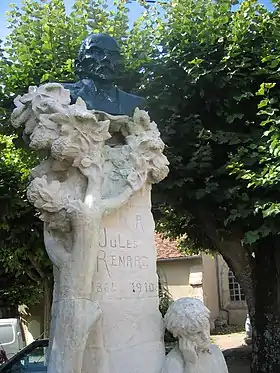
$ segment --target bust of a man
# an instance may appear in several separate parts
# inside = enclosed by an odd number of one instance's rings
[[[75,66],[76,70],[76,74],[80,80],[75,83],[64,83],[63,86],[70,91],[72,101],[75,102],[79,96],[85,101],[88,109],[93,109],[106,112],[115,115],[122,115],[120,114],[132,115],[136,107],[142,108],[144,99],[141,97],[124,92],[115,86],[114,83],[120,58],[120,49],[115,39],[105,34],[92,34],[83,41],[79,51]]]

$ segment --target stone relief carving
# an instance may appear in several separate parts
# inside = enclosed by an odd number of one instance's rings
[[[200,299],[192,298],[181,298],[172,303],[169,307],[164,319],[165,327],[172,333],[174,337],[178,338],[178,343],[167,355],[163,366],[162,373],[228,373],[227,366],[223,355],[218,346],[211,344],[210,335],[210,312]]]
[[[32,149],[47,151],[48,156],[31,172],[33,179],[28,188],[28,198],[40,212],[40,217],[44,223],[44,235],[46,250],[54,265],[55,288],[53,301],[50,352],[48,371],[52,373],[81,373],[83,356],[87,338],[91,330],[102,317],[102,311],[97,301],[93,299],[92,279],[95,272],[101,222],[103,218],[128,202],[132,196],[146,184],[159,182],[168,174],[168,162],[163,153],[164,146],[155,123],[150,121],[149,115],[144,111],[136,109],[132,118],[125,115],[116,116],[93,110],[87,110],[85,102],[80,98],[71,106],[70,93],[59,84],[51,83],[37,87],[30,87],[28,93],[15,99],[16,108],[12,115],[12,122],[15,127],[24,127],[24,136]]]

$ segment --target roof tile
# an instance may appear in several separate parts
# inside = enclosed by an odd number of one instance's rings
[[[171,241],[173,240],[163,238],[161,234],[157,233],[155,233],[155,243],[157,251],[157,259],[164,259],[179,258],[187,256],[180,252],[179,248],[177,246],[176,241]]]

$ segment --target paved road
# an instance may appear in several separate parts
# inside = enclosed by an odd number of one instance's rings
[[[233,334],[212,336],[213,339],[215,344],[217,344],[221,349],[222,350],[226,350],[228,349],[240,347],[244,345],[244,341],[245,333],[231,333]]]
[[[232,333],[234,334],[224,335],[212,336],[214,341],[224,352],[226,359],[229,371],[229,373],[250,373],[250,348],[244,345],[244,341],[245,333]]]
[[[230,358],[226,359],[229,371],[229,373],[250,373],[250,360],[248,359],[239,359]]]

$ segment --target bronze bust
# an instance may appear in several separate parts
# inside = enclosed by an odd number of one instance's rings
[[[135,108],[143,106],[144,98],[124,92],[114,85],[114,81],[116,76],[117,68],[120,58],[120,49],[115,39],[108,35],[104,34],[92,34],[82,42],[75,65],[76,74],[80,80],[75,83],[64,83],[63,86],[70,90],[72,101],[75,102],[78,97],[81,97],[86,103],[88,109],[93,109],[107,112],[114,115],[126,114],[131,116]]]

